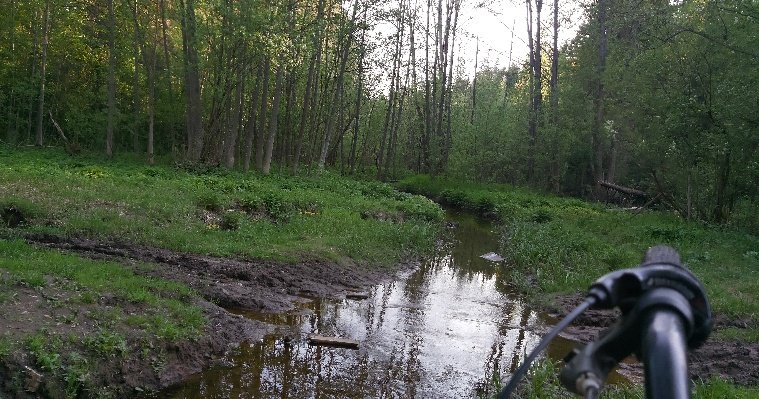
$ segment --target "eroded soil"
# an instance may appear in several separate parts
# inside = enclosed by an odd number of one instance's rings
[[[177,253],[168,250],[81,238],[64,238],[47,235],[27,236],[31,244],[73,252],[85,257],[115,261],[123,264],[139,274],[181,282],[193,288],[201,297],[194,299],[195,304],[202,308],[207,322],[200,338],[172,343],[167,340],[153,339],[143,331],[121,324],[104,325],[102,314],[115,311],[126,314],[139,313],[139,305],[122,303],[106,295],[89,304],[66,300],[78,293],[65,281],[50,279],[43,289],[16,285],[10,299],[0,307],[0,321],[6,338],[18,340],[41,330],[50,335],[70,338],[60,343],[59,361],[71,362],[71,353],[87,353],[89,347],[78,337],[91,336],[108,329],[126,338],[126,348],[120,353],[106,354],[100,359],[87,358],[84,362],[92,371],[86,377],[90,386],[109,387],[110,393],[122,397],[158,390],[183,381],[189,376],[224,360],[224,354],[242,342],[259,340],[273,331],[273,326],[233,314],[224,309],[231,308],[264,313],[279,313],[290,309],[305,297],[339,298],[389,278],[387,271],[371,270],[351,264],[339,264],[320,261],[304,261],[294,264],[270,261],[246,261]],[[5,357],[0,365],[0,398],[5,393],[13,397],[64,397],[66,390],[76,389],[76,376],[62,376],[40,367],[27,351],[16,351]]]
[[[713,377],[719,377],[730,380],[742,385],[755,385],[759,380],[759,344],[736,341],[726,341],[709,338],[704,345],[689,354],[689,371],[692,379],[697,380],[701,379],[706,380]],[[589,310],[573,322],[571,326],[564,331],[563,336],[575,341],[586,343],[596,339],[602,331],[611,326],[617,319],[618,313],[614,311],[598,310]],[[553,302],[556,306],[548,310],[551,315],[558,318],[562,318],[585,299],[580,295],[571,295],[558,298]],[[759,328],[759,321],[755,320],[730,318],[716,313],[714,331],[727,327],[738,328]],[[642,380],[643,373],[642,366],[637,362],[626,362],[620,366],[620,374],[624,375],[634,381]]]

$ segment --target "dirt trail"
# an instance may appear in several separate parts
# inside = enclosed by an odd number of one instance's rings
[[[275,330],[273,326],[232,314],[224,309],[233,308],[264,313],[277,313],[289,310],[306,297],[339,298],[351,292],[361,290],[389,278],[388,271],[372,270],[349,264],[341,265],[320,261],[304,261],[294,264],[271,261],[246,261],[180,253],[168,250],[81,238],[65,238],[49,235],[33,235],[26,238],[31,244],[73,252],[81,256],[118,262],[130,268],[137,274],[182,282],[196,290],[201,296],[194,301],[202,308],[208,323],[199,339],[170,343],[159,341],[145,349],[145,338],[131,327],[117,326],[118,332],[127,338],[129,349],[125,358],[98,359],[97,374],[90,376],[92,384],[110,387],[119,397],[132,396],[161,389],[183,381],[190,376],[224,360],[224,355],[240,343],[256,341]],[[15,286],[13,300],[0,308],[0,322],[10,338],[22,338],[41,329],[60,336],[90,336],[101,328],[91,315],[99,311],[122,308],[124,312],[140,310],[138,305],[115,303],[114,298],[100,297],[95,304],[68,304],[62,308],[59,304],[73,294],[64,282],[50,280],[44,290]],[[39,370],[29,371],[35,363],[27,352],[19,352],[5,358],[0,364],[0,397],[61,397],[66,389],[65,382]],[[62,360],[72,352],[87,353],[83,342],[67,342],[61,352]]]
[[[195,289],[202,298],[197,300],[209,321],[200,339],[172,344],[165,344],[152,350],[162,354],[160,369],[154,367],[156,359],[139,355],[139,350],[130,351],[128,358],[107,360],[94,378],[102,386],[115,386],[119,396],[133,396],[143,391],[154,391],[181,382],[189,376],[223,360],[226,352],[241,342],[258,340],[273,330],[272,326],[231,314],[223,308],[234,308],[265,313],[277,313],[289,310],[305,297],[340,298],[353,291],[361,290],[390,278],[387,270],[371,270],[351,264],[339,264],[310,260],[293,264],[271,261],[247,261],[181,253],[168,250],[81,238],[64,238],[47,235],[27,236],[29,243],[74,252],[82,256],[119,262],[140,274],[182,282]],[[752,385],[759,381],[759,344],[711,340],[690,356],[691,376],[695,379],[706,379],[715,376],[731,379],[740,384]],[[10,321],[6,329],[35,331],[43,326],[56,333],[58,328],[71,328],[66,334],[90,334],[96,326],[86,320],[87,309],[60,309],[41,300],[37,291],[20,287],[13,305],[0,310],[0,321]],[[611,312],[591,311],[575,322],[565,335],[571,339],[586,343],[614,321],[617,316]],[[24,381],[15,385],[0,378],[0,393],[7,392],[13,397],[57,396],[51,393],[64,391],[60,381],[46,380],[34,394],[24,392]],[[24,367],[32,363],[28,357],[14,355],[0,364],[0,376],[25,375]],[[560,318],[582,300],[581,296],[567,296],[555,301],[556,307],[548,311]],[[728,326],[741,328],[756,327],[757,320],[733,320],[717,315],[716,329]],[[67,295],[64,288],[52,283],[46,290],[46,296],[63,298]],[[642,374],[639,366],[624,365],[621,373],[637,380]],[[81,322],[69,323],[68,327],[50,323],[49,314],[54,318],[74,317]],[[31,308],[42,309],[40,315],[21,318],[13,316]],[[100,298],[95,307],[110,307],[109,298]]]
[[[334,298],[344,296],[346,292],[356,291],[388,278],[388,271],[370,270],[352,265],[341,265],[324,261],[308,260],[292,263],[261,260],[249,261],[181,253],[159,248],[142,247],[113,242],[105,242],[82,238],[65,239],[47,235],[27,237],[31,242],[53,248],[73,251],[83,256],[99,259],[106,259],[121,262],[144,262],[157,265],[150,269],[134,269],[138,273],[181,282],[195,289],[206,299],[224,308],[238,308],[267,313],[278,313],[291,309],[294,303],[305,297],[319,297]]]

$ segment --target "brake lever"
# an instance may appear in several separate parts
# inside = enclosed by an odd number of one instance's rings
[[[568,390],[581,395],[591,389],[600,389],[612,369],[622,360],[629,355],[640,351],[640,340],[642,316],[653,307],[666,307],[674,310],[682,316],[685,323],[688,348],[693,349],[703,344],[710,333],[713,325],[711,310],[707,300],[704,288],[694,275],[680,264],[679,254],[670,247],[660,246],[649,249],[643,262],[639,267],[612,272],[602,277],[591,285],[587,296],[595,298],[595,308],[608,309],[619,307],[623,314],[623,318],[605,332],[595,341],[588,344],[580,350],[576,349],[564,358],[566,364],[560,375],[561,382]]]

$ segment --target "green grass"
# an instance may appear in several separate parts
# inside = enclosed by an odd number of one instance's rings
[[[137,275],[122,265],[116,263],[90,260],[57,251],[37,249],[19,240],[0,240],[0,256],[3,260],[1,268],[7,272],[14,281],[34,287],[46,287],[51,279],[65,284],[79,294],[69,300],[91,303],[103,295],[113,295],[116,301],[142,305],[145,309],[144,319],[140,326],[155,335],[172,339],[189,338],[197,336],[205,321],[200,308],[189,303],[195,295],[192,290],[182,284]],[[114,314],[102,316],[104,322],[117,321],[123,318],[117,308],[113,308]]]
[[[502,250],[510,262],[504,272],[511,273],[516,287],[536,300],[541,297],[550,299],[550,294],[564,294],[584,291],[594,280],[610,271],[634,266],[639,263],[646,249],[656,244],[666,244],[678,249],[684,262],[706,286],[710,301],[716,313],[759,320],[759,238],[746,233],[686,222],[670,214],[652,211],[635,214],[577,200],[540,194],[503,185],[488,185],[466,184],[421,176],[415,176],[398,183],[401,189],[438,198],[443,202],[482,213],[492,213],[503,221]],[[742,334],[754,339],[758,336],[753,328]]]
[[[525,379],[513,396],[528,399],[571,399],[579,397],[568,392],[559,382],[558,375],[560,370],[558,365],[549,360],[544,358],[533,365]],[[713,380],[696,382],[692,395],[692,399],[743,399],[759,397],[759,389],[750,387],[741,387],[720,379],[711,379]],[[639,385],[613,385],[602,388],[600,399],[645,399],[643,386]],[[497,386],[496,391],[500,390],[501,386]]]
[[[398,192],[386,184],[351,180],[326,172],[317,177],[268,176],[210,169],[201,173],[164,166],[150,167],[124,161],[107,162],[96,157],[73,158],[53,150],[16,150],[0,149],[0,205],[13,205],[25,215],[25,221],[15,229],[5,231],[28,233],[45,233],[107,237],[180,251],[221,256],[296,260],[304,255],[332,260],[350,258],[382,266],[392,265],[406,255],[423,253],[431,249],[443,213],[437,205],[422,197]],[[382,220],[366,216],[379,213],[398,215],[394,220]]]

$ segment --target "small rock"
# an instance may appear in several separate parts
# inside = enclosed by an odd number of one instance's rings
[[[492,262],[500,262],[504,260],[504,258],[494,252],[490,252],[479,256],[482,258]]]

